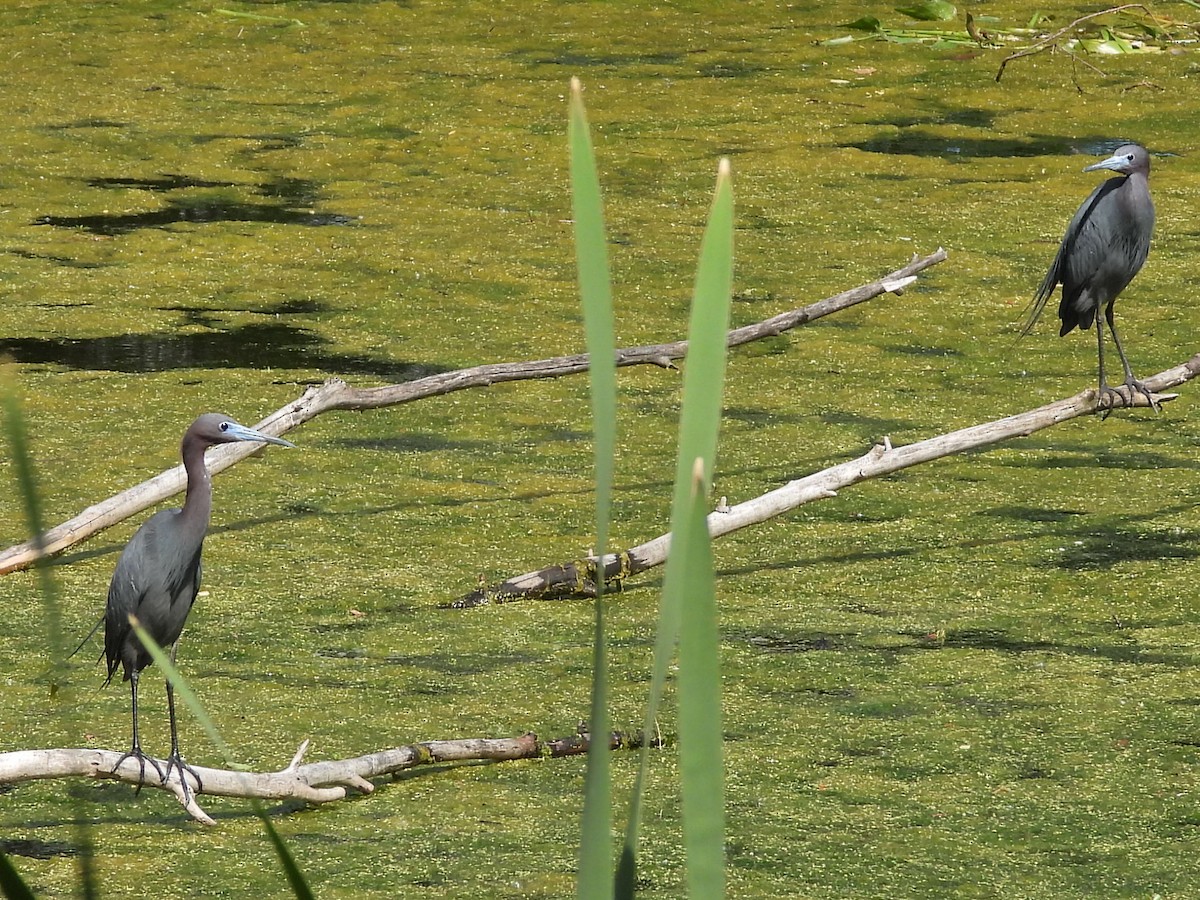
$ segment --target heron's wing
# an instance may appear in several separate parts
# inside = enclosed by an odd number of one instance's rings
[[[1080,236],[1088,231],[1086,225],[1101,195],[1111,189],[1106,186],[1121,179],[1111,179],[1096,187],[1075,212],[1067,227],[1055,257],[1040,285],[1031,304],[1031,311],[1019,334],[1026,336],[1033,328],[1042,313],[1049,298],[1060,283],[1064,284],[1064,291],[1078,279],[1073,278],[1074,272],[1079,271],[1076,246]]]
[[[156,641],[165,646],[176,640],[198,591],[200,575],[200,547],[184,539],[179,529],[178,510],[167,510],[154,514],[137,532],[121,554],[110,584],[105,613],[105,648],[110,680],[122,660],[122,654],[131,638],[130,615],[134,615]],[[144,658],[145,652],[138,643],[138,656]]]
[[[1068,227],[1068,238],[1064,239],[1064,247],[1069,238],[1070,249],[1060,273],[1064,289],[1068,293],[1081,291],[1096,272],[1101,270],[1102,264],[1113,249],[1114,237],[1118,229],[1120,218],[1117,212],[1117,199],[1113,192],[1124,182],[1124,178],[1113,178],[1099,185],[1080,208]]]

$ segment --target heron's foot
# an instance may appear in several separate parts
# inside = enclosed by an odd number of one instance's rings
[[[1130,393],[1130,404],[1131,406],[1134,398],[1137,394],[1142,395],[1147,401],[1150,407],[1157,413],[1161,413],[1161,406],[1154,394],[1144,383],[1131,376],[1126,380],[1125,385],[1128,389]]]
[[[195,791],[203,791],[203,784],[201,778],[193,767],[186,763],[177,750],[168,755],[166,770],[161,779],[163,784],[168,783],[172,768],[179,770],[179,779],[186,802],[193,789],[188,780],[188,774],[195,780]]]
[[[145,771],[147,763],[155,770],[161,781],[166,781],[163,771],[156,758],[146,755],[136,743],[131,749],[122,755],[112,769],[112,774],[116,774],[125,761],[130,758],[137,760],[140,772],[138,785],[135,790],[135,797],[139,792],[145,781]],[[168,764],[167,773],[171,769]]]
[[[1119,390],[1101,381],[1097,394],[1097,411],[1101,416],[1102,420],[1107,418],[1114,409],[1131,406],[1132,394],[1128,397]]]

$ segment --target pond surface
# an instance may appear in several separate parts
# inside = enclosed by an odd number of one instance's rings
[[[1015,331],[1070,215],[1098,180],[1082,166],[1126,138],[1151,147],[1158,229],[1149,261],[1116,309],[1138,375],[1165,370],[1196,353],[1198,56],[1191,52],[1100,59],[1098,73],[1059,54],[1022,59],[993,81],[1003,53],[868,42],[818,47],[863,10],[852,4],[605,4],[33,2],[0,9],[9,60],[0,81],[5,121],[0,168],[0,355],[9,355],[30,424],[46,518],[54,523],[175,463],[179,436],[196,414],[218,408],[250,425],[328,376],[376,385],[476,364],[577,353],[583,344],[574,278],[565,142],[567,80],[583,79],[605,194],[621,343],[658,343],[684,334],[694,262],[720,156],[732,158],[737,208],[735,325],[746,324],[863,283],[944,245],[951,257],[908,290],[731,355],[716,492],[735,503],[862,452],[885,436],[902,444],[1072,395],[1095,381],[1091,334],[1058,339],[1052,316],[1018,344]],[[729,893],[736,897],[1172,897],[1195,881],[1200,564],[1200,422],[1188,388],[1160,414],[1125,411],[868,484],[717,544],[726,697]],[[588,707],[592,612],[587,603],[525,603],[455,613],[441,606],[477,584],[576,557],[592,544],[586,380],[500,385],[365,414],[330,413],[289,435],[302,449],[264,454],[218,477],[202,595],[180,648],[180,664],[242,762],[280,769],[305,737],[313,759],[352,756],[422,739],[572,733]],[[573,891],[582,761],[441,768],[380,786],[373,796],[320,809],[273,811],[319,897],[563,897]],[[95,829],[97,874],[111,897],[276,896],[282,887],[272,851],[244,802],[207,800],[218,828],[194,826],[166,794],[51,780],[0,793],[0,842],[39,897],[74,895],[80,842],[72,796]],[[128,692],[102,682],[95,639],[74,660],[53,699],[34,576],[0,577],[1,749],[128,744]],[[615,543],[633,546],[666,530],[679,377],[658,370],[623,370]],[[640,724],[660,579],[651,572],[612,601],[614,723]],[[68,640],[78,642],[98,619],[116,556],[144,514],[68,552],[54,568]],[[674,756],[656,759],[646,817],[645,896],[682,894]],[[26,537],[7,449],[0,459],[0,537],[7,546]],[[165,753],[166,716],[157,669],[142,684],[143,741]],[[184,751],[197,764],[220,762],[195,721],[182,715]],[[614,758],[618,797],[626,796],[637,760]],[[1025,24],[1028,8],[987,4],[1003,23]]]

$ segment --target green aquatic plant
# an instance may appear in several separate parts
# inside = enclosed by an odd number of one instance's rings
[[[599,183],[579,80],[572,79],[569,116],[569,154],[578,277],[589,358],[589,374],[592,409],[595,477],[596,559],[602,561],[606,552],[613,485],[616,432],[616,388],[615,343],[610,279]],[[611,842],[612,816],[607,669],[607,646],[604,623],[604,579],[601,573],[594,580],[596,591],[594,606],[593,673],[589,726],[590,734],[581,835],[578,893],[580,898],[608,898],[612,896],[612,861]]]
[[[724,894],[724,805],[720,683],[715,583],[707,514],[721,412],[732,284],[733,200],[729,164],[723,159],[702,244],[694,288],[671,519],[671,544],[656,635],[652,682],[645,715],[644,733],[654,730],[670,662],[679,651],[679,755],[688,892],[692,898],[717,898]],[[579,280],[589,349],[596,465],[597,570],[603,568],[611,502],[616,425],[616,390],[611,292],[598,179],[579,82],[574,80],[571,92],[569,138]],[[598,898],[614,896],[610,845],[611,815],[603,577],[596,575],[594,658],[589,750],[577,896]],[[638,835],[650,752],[646,742],[632,796],[615,888],[617,897],[633,896],[636,878]]]
[[[43,527],[40,498],[28,434],[16,384],[15,366],[6,364],[0,367],[0,411],[17,482],[16,488],[24,509],[26,524],[36,543],[40,543]],[[61,624],[62,618],[57,588],[48,568],[46,559],[40,558],[36,564],[38,591],[41,599],[48,657],[51,661],[48,689],[51,698],[58,697],[60,690],[61,666],[67,657]],[[78,849],[80,893],[87,898],[98,896],[96,877],[93,868],[93,845],[89,818],[84,814],[82,797],[73,793],[71,801],[74,811],[74,834]],[[33,894],[4,854],[0,850],[0,888],[8,898],[32,898]]]

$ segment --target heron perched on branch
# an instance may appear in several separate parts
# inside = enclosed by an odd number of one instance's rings
[[[180,755],[172,685],[169,678],[166,685],[171,735],[171,750],[165,771],[141,750],[138,726],[138,680],[140,671],[153,661],[130,624],[133,616],[160,647],[170,647],[172,662],[182,629],[199,591],[201,576],[201,553],[212,510],[212,484],[203,459],[208,446],[239,441],[262,441],[289,447],[296,445],[241,425],[227,416],[209,413],[196,419],[182,437],[181,452],[187,479],[186,498],[182,508],[160,511],[151,516],[136,532],[119,557],[109,588],[104,620],[108,684],[121,666],[125,669],[123,679],[131,682],[132,708],[132,745],[113,768],[114,773],[129,757],[138,760],[143,781],[148,761],[165,784],[173,767],[178,769],[185,797],[189,787],[184,774],[185,767],[200,785],[199,778]]]
[[[1155,218],[1154,208],[1149,189],[1150,156],[1141,145],[1127,144],[1120,147],[1109,158],[1086,167],[1084,171],[1110,170],[1120,174],[1101,183],[1077,210],[1068,225],[1055,258],[1035,296],[1031,313],[1020,334],[1025,335],[1033,328],[1057,284],[1063,285],[1058,314],[1062,322],[1060,337],[1077,327],[1086,331],[1095,319],[1099,362],[1099,404],[1107,409],[1133,401],[1135,392],[1143,395],[1155,409],[1159,407],[1152,393],[1135,378],[1120,341],[1112,314],[1115,300],[1143,266],[1148,254]],[[1123,366],[1129,401],[1107,384],[1101,307]]]

